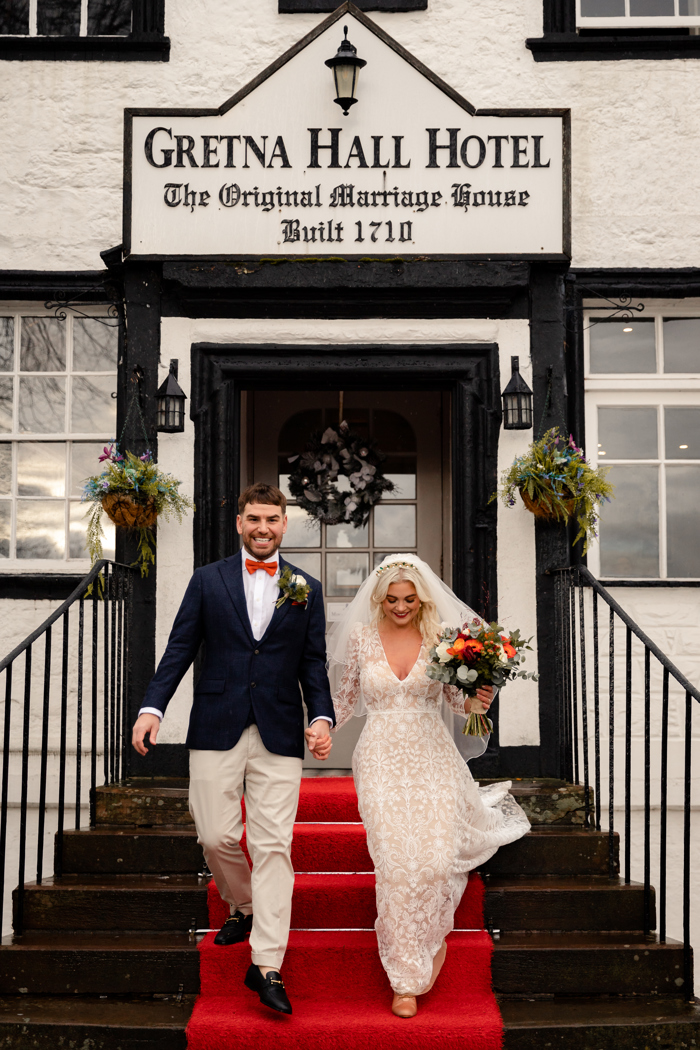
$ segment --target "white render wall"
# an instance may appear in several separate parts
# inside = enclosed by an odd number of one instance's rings
[[[696,190],[696,132],[700,116],[700,64],[697,60],[536,63],[523,41],[542,34],[542,0],[430,0],[428,12],[371,15],[385,30],[479,108],[551,107],[572,109],[573,225],[573,266],[688,266],[700,264],[699,205]],[[277,14],[277,0],[166,0],[166,30],[173,44],[169,63],[109,62],[2,62],[0,73],[0,125],[3,137],[3,163],[0,172],[0,269],[100,269],[99,252],[121,242],[122,127],[124,107],[219,106],[319,22],[321,16]]]

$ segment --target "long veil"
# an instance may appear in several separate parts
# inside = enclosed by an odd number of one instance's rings
[[[381,570],[392,564],[401,563],[414,566],[419,572],[436,607],[438,619],[446,626],[455,628],[474,620],[485,622],[442,581],[426,562],[413,553],[405,554],[398,553],[389,555],[370,573],[341,617],[331,625],[327,639],[328,669],[332,695],[336,695],[346,667],[349,642],[353,629],[358,623],[365,626],[370,624],[372,615],[371,597]],[[454,721],[461,718],[443,703],[443,717],[451,733],[454,728]],[[367,713],[364,700],[361,695],[354,712],[357,717]],[[465,738],[465,742],[478,741],[485,738]],[[478,753],[482,753],[486,746],[479,745]],[[476,757],[471,754],[464,757]]]

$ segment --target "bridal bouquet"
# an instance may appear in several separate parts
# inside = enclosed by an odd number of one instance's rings
[[[518,669],[526,658],[522,650],[531,650],[528,640],[522,639],[518,630],[506,635],[497,623],[486,624],[475,618],[470,624],[464,624],[461,629],[445,628],[439,638],[437,645],[430,650],[430,660],[425,670],[429,678],[459,688],[469,697],[474,697],[478,688],[491,685],[498,690],[509,681],[518,678],[537,680],[539,675]],[[463,731],[465,735],[483,736],[491,733],[493,728],[491,720],[482,713],[470,713]]]

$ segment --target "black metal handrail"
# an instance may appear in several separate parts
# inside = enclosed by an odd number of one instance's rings
[[[0,674],[5,674],[2,773],[0,784],[0,919],[5,920],[5,888],[10,867],[16,861],[17,885],[14,896],[13,925],[16,932],[22,932],[24,921],[25,874],[33,838],[37,885],[46,876],[45,849],[48,837],[55,831],[53,875],[62,875],[63,841],[67,810],[73,810],[74,830],[81,830],[84,802],[83,752],[89,756],[89,821],[94,824],[95,791],[98,781],[99,742],[102,748],[104,783],[114,783],[124,772],[127,740],[130,640],[133,571],[127,566],[101,559],[57,610],[0,662]],[[21,705],[13,695],[13,674],[16,662],[24,655],[24,675]],[[53,645],[54,627],[61,620],[61,671],[54,674]],[[70,620],[77,604],[78,628],[74,643]],[[36,644],[43,638],[43,659],[33,660]],[[19,808],[18,827],[10,827],[10,811]],[[41,690],[41,706],[34,703],[34,693]],[[13,705],[21,707],[13,724]],[[86,643],[90,647],[89,662],[85,659]]]
[[[624,728],[624,765],[621,779],[624,797],[624,845],[623,876],[626,884],[631,883],[632,855],[633,767],[643,766],[643,836],[644,934],[650,936],[654,927],[651,876],[652,835],[651,826],[652,792],[652,717],[660,716],[658,804],[659,810],[658,853],[659,889],[658,914],[658,938],[663,944],[667,938],[669,859],[669,740],[670,686],[674,682],[684,694],[683,733],[682,932],[684,955],[683,993],[693,999],[693,970],[690,923],[692,736],[693,701],[700,702],[700,692],[627,613],[585,566],[556,570],[555,601],[557,627],[558,703],[562,771],[567,778],[579,784],[583,775],[586,823],[600,832],[603,776],[607,774],[607,801],[609,876],[617,879],[614,812],[616,789],[616,728],[621,716]],[[635,752],[633,688],[635,680],[634,661],[643,652],[643,672],[637,671],[637,677],[643,678],[643,734]],[[601,749],[601,641],[605,645],[607,636],[607,756]],[[617,705],[616,626],[624,628],[624,707],[621,713]],[[661,671],[660,707],[652,707],[654,669]],[[599,598],[607,605],[609,612],[607,633],[599,621]],[[594,803],[591,807],[591,745],[593,750]],[[593,696],[589,695],[589,668],[593,664]],[[590,592],[590,619],[586,618],[586,592]]]

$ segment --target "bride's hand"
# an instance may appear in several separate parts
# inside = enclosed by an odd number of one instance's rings
[[[477,689],[475,698],[466,697],[465,702],[465,713],[486,714],[493,701],[494,691],[493,686],[485,686]]]

